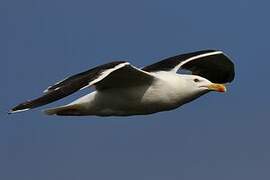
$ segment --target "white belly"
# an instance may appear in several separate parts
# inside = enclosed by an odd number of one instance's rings
[[[72,103],[73,104],[79,103],[84,105],[85,109],[85,114],[90,115],[107,116],[112,115],[119,116],[136,115],[149,114],[157,112],[162,111],[173,109],[185,103],[184,99],[185,99],[183,92],[179,91],[179,84],[173,83],[169,83],[163,80],[159,80],[154,82],[151,86],[136,86],[128,88],[111,89],[100,91],[96,91],[81,98]]]

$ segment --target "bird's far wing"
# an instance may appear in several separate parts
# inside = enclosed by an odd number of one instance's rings
[[[155,78],[152,74],[149,73],[135,67],[129,64],[128,64],[123,67],[116,70],[109,74],[105,77],[101,79],[97,82],[93,84],[98,91],[111,88],[124,88],[128,87],[146,85],[150,85]]]
[[[151,83],[154,78],[150,73],[141,70],[131,65],[127,62],[121,61],[117,61],[109,63],[94,68],[84,72],[74,75],[63,80],[49,87],[44,91],[44,95],[36,99],[24,102],[18,105],[12,109],[10,113],[28,110],[34,108],[45,105],[65,97],[77,91],[94,85],[97,90],[100,90],[108,88],[117,88],[121,87]]]
[[[149,72],[162,71],[171,71],[176,72],[180,69],[190,70],[193,74],[201,76],[213,82],[218,83],[226,83],[231,82],[234,78],[235,73],[234,70],[234,65],[230,59],[222,51],[214,50],[203,50],[185,54],[183,54],[165,59],[154,64],[144,67],[142,70]]]

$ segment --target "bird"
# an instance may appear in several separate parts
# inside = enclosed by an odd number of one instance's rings
[[[42,96],[32,100],[26,101],[16,106],[9,111],[10,114],[24,111],[42,106],[63,98],[85,88],[94,88],[90,93],[79,98],[68,104],[43,110],[46,115],[73,116],[121,116],[144,115],[175,109],[187,103],[192,101],[205,94],[212,91],[221,92],[226,92],[226,85],[232,82],[235,76],[234,64],[230,58],[225,53],[220,50],[206,49],[182,54],[167,58],[142,68],[137,68],[127,61],[114,61],[95,67],[83,72],[70,76],[59,82],[47,88]]]

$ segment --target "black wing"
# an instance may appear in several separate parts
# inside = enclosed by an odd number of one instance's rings
[[[64,80],[59,82],[54,85],[49,87],[44,91],[44,95],[38,98],[33,100],[27,101],[18,105],[11,110],[11,113],[21,111],[23,111],[41,106],[55,101],[65,97],[81,89],[94,85],[97,90],[102,90],[110,88],[119,88],[121,87],[151,83],[154,77],[148,73],[141,70],[131,65],[127,62],[121,61],[116,62],[108,63],[78,74],[69,77]]]
[[[205,50],[201,51],[198,51],[190,53],[178,55],[173,57],[168,58],[143,68],[144,71],[152,72],[159,71],[173,71],[177,72],[179,69],[183,69],[190,70],[193,74],[201,76],[215,83],[227,83],[233,81],[235,75],[233,62],[221,51],[213,50]]]

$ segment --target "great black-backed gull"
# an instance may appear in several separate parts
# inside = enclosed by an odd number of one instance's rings
[[[141,115],[149,114],[173,109],[193,100],[208,92],[212,91],[225,92],[226,90],[224,84],[231,82],[234,78],[234,65],[228,57],[222,51],[216,50],[204,50],[171,57],[140,69],[125,61],[116,61],[99,66],[78,74],[69,77],[49,87],[44,91],[44,95],[36,99],[22,103],[13,108],[10,113],[29,110],[55,101],[65,97],[79,90],[89,87],[94,87],[96,90],[80,98],[69,104],[62,106],[45,110],[45,114],[52,115],[81,116],[86,115],[109,116],[118,116]],[[193,74],[182,74],[176,73],[183,69],[190,71]]]

